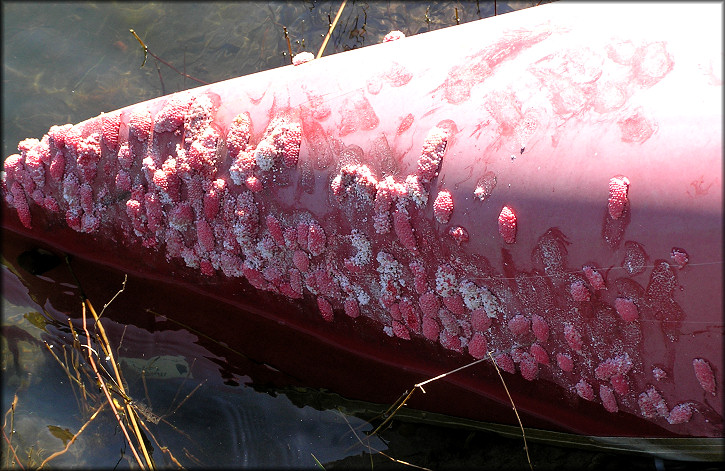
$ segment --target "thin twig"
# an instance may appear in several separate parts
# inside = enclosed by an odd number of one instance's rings
[[[168,448],[169,447],[164,446],[160,446],[160,448],[159,448],[163,453],[167,453],[172,461],[181,469],[183,469],[184,468],[181,463],[177,460]]]
[[[514,402],[510,394],[505,382],[495,361],[492,355],[492,351],[489,351],[488,354],[499,376],[504,387],[506,393],[510,401],[514,411],[520,427],[522,433],[527,460],[531,471],[533,471],[533,467],[532,463],[530,459],[529,452],[526,440],[524,428]]]
[[[165,416],[173,414],[180,406],[180,405],[176,407],[173,412],[169,412],[171,408],[176,401],[183,386],[184,386],[191,375],[192,368],[194,367],[197,358],[194,358],[188,368],[185,376],[183,380],[176,390],[173,398],[172,399],[170,407],[164,415]],[[182,404],[188,399],[189,395],[193,394],[200,385],[198,385],[182,402]]]
[[[293,55],[292,52],[291,44],[289,36],[287,29],[283,26],[284,37],[285,37],[288,48],[288,51],[290,59],[290,63],[293,63],[292,58]]]
[[[425,392],[422,387],[424,385],[442,378],[449,375],[457,372],[469,367],[477,364],[485,360],[484,358],[481,358],[448,372],[444,373],[440,375],[422,382],[415,385],[416,388],[420,388],[425,394]]]
[[[363,441],[342,412],[338,408],[338,411],[360,444],[368,449],[368,452],[371,458],[371,467],[372,465],[372,453],[374,452],[379,454],[385,457],[394,462],[416,468],[428,471],[432,471],[428,468],[422,467],[405,461],[394,458],[375,448],[370,445],[369,441],[369,437],[366,437],[367,443],[366,445]]]
[[[63,450],[58,451],[52,454],[43,461],[38,468],[39,469],[43,468],[45,464],[46,464],[53,459],[67,452],[69,448],[75,441],[85,429],[96,417],[106,405],[106,403],[102,403],[99,408],[95,411],[89,419],[79,430],[68,442]]]
[[[166,94],[165,89],[165,83],[164,83],[160,67],[159,68],[159,63],[156,57],[154,57],[154,62],[157,72],[158,77],[160,81],[163,96],[164,95]]]
[[[12,431],[14,428],[14,414],[16,406],[18,402],[18,397],[17,393],[16,393],[10,407],[6,413],[4,419],[3,427],[2,428],[3,434],[14,457],[19,466],[24,469],[19,459],[16,454],[15,450],[12,446],[11,442],[13,433]],[[8,414],[11,418],[11,437],[8,437],[4,430],[6,429]],[[9,464],[9,455],[6,464]]]
[[[44,343],[48,350],[58,363],[65,372],[71,382],[75,382],[81,384],[80,380],[72,375],[67,365],[63,363],[55,353],[52,348],[48,343],[44,341]]]
[[[5,432],[5,431],[4,427],[2,431],[5,439],[8,443],[8,448],[11,450],[16,462],[20,468],[24,470],[25,468],[23,467],[21,462],[16,453],[15,448],[12,447],[10,439]],[[8,460],[6,461],[9,461],[9,456],[8,454]]]
[[[104,393],[118,423],[129,445],[133,443],[124,424],[117,411],[110,394],[103,379],[98,370],[91,354],[89,353],[88,358],[92,368],[96,375],[99,385]],[[91,345],[90,335],[87,328],[86,317],[86,304],[82,302],[82,312],[83,328],[86,334],[87,342],[87,348],[92,351]],[[141,459],[133,446],[131,446],[131,451],[139,466],[143,469],[144,465]]]
[[[86,305],[93,316],[100,332],[103,343],[107,348],[105,349],[113,368],[118,388],[125,397],[129,397],[125,390],[123,384],[116,360],[110,347],[110,343],[106,334],[105,329],[98,316],[89,299],[85,299],[84,308],[84,315]],[[137,423],[135,412],[127,401],[125,401],[125,408],[127,416],[133,428],[142,451],[147,463],[151,469],[155,468],[153,461],[149,454]]]
[[[194,394],[206,381],[206,379],[200,383],[188,394],[186,396],[176,407],[175,409],[168,414],[165,414],[165,416],[172,415]]]
[[[423,386],[429,383],[440,379],[474,365],[484,361],[484,357],[469,363],[460,367],[424,381],[420,383],[415,384],[413,389],[408,394],[404,393],[401,397],[405,396],[404,399],[398,401],[386,411],[386,415],[391,409],[395,408],[380,425],[372,432],[371,436],[379,432],[386,424],[390,422],[399,409],[403,407],[416,390],[419,389],[424,393],[425,393]]]
[[[127,280],[127,274],[124,274],[124,279],[122,285],[122,286],[116,294],[105,304],[104,305],[101,311],[98,316],[102,317],[105,310],[120,294],[124,292],[126,286]]]
[[[158,441],[154,434],[150,430],[146,424],[141,421],[141,425],[148,434],[153,440],[157,446],[163,453],[167,453],[172,461],[181,469],[185,467],[174,457],[170,450],[166,446],[162,446]]]
[[[388,455],[381,451],[378,451],[379,454],[385,457],[394,462],[427,471],[432,471],[431,469],[420,466],[401,460],[392,457]]]
[[[144,53],[144,59],[140,67],[142,69],[145,64],[147,59],[148,53],[148,48],[145,44],[133,29],[130,29],[129,31],[140,44],[142,46]]]
[[[325,469],[323,465],[322,464],[313,453],[310,453],[315,462],[316,462],[317,466],[324,471]]]
[[[316,57],[316,58],[320,58],[323,53],[326,46],[336,25],[347,2],[347,0],[343,0],[343,1],[333,21],[330,25],[327,33],[324,39],[321,47]]]
[[[135,37],[142,47],[144,51],[144,60],[141,66],[141,68],[145,65],[148,55],[150,55],[155,59],[170,68],[177,73],[182,76],[190,79],[203,85],[208,85],[209,83],[202,80],[196,78],[178,70],[172,65],[150,51],[148,47],[135,32],[133,29],[129,29],[130,33]]]
[[[75,390],[72,386],[72,382],[77,382],[81,388],[85,391],[82,383],[79,378],[72,376],[72,375],[67,365],[67,358],[65,348],[63,350],[66,357],[66,363],[63,363],[55,353],[51,347],[48,343],[44,341],[44,343],[48,350],[58,363],[65,372],[69,379],[71,383],[71,389],[80,411],[82,409],[80,400]],[[77,368],[75,372],[78,372]],[[85,400],[85,393],[84,398]]]
[[[407,402],[414,392],[415,392],[416,388],[413,388],[401,402],[399,398],[399,404],[395,408],[391,414],[387,416],[385,420],[370,434],[372,436],[376,435],[386,425],[390,422],[399,409],[403,407]]]
[[[80,358],[81,346],[78,335],[70,318],[68,318],[67,321],[72,334],[74,351],[71,352],[71,358],[78,383],[81,389],[82,395],[84,400],[87,400],[87,392],[85,384],[82,380],[80,372],[81,370],[79,360]],[[66,359],[67,364],[67,352],[64,345],[63,348],[64,356]],[[90,377],[86,370],[86,374],[90,379]],[[82,410],[80,406],[78,410]]]
[[[120,350],[122,346],[128,326],[129,325],[124,325],[124,326],[118,345],[116,349],[116,353],[117,357],[121,358]]]
[[[369,443],[365,444],[356,431],[352,426],[345,415],[342,412],[338,407],[338,412],[341,416],[348,426],[348,427],[360,444],[368,448],[368,451],[371,455],[373,450],[378,451],[373,448],[370,444],[368,438],[367,442]]]

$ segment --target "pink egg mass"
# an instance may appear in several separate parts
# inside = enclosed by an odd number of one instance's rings
[[[267,348],[275,368],[286,366],[311,384],[358,399],[387,402],[417,383],[481,358],[483,362],[444,378],[415,404],[425,411],[519,427],[494,366],[498,368],[527,427],[594,436],[722,439],[722,78],[719,49],[701,46],[718,42],[717,4],[657,5],[657,15],[631,4],[560,4],[556,3],[406,38],[394,30],[380,44],[316,59],[302,53],[288,66],[156,98],[71,125],[53,126],[39,139],[24,139],[5,161],[1,179],[3,230],[62,251],[229,305],[298,333],[286,348]],[[181,314],[196,330],[230,344],[241,327],[231,318],[225,330],[191,313]],[[326,355],[312,357],[313,345],[324,345]]]
[[[516,241],[517,221],[515,213],[509,206],[504,206],[501,211],[498,218],[498,225],[499,233],[506,244],[512,244]]]

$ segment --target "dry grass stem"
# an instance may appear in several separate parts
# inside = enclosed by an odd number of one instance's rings
[[[127,430],[115,407],[114,402],[102,377],[91,354],[89,353],[88,358],[90,364],[96,375],[100,387],[105,395],[107,400],[110,405],[116,419],[128,443],[133,445],[133,441],[131,440]],[[83,328],[86,334],[87,342],[86,346],[89,351],[93,351],[91,344],[91,338],[87,328],[86,317],[86,304],[82,302],[82,310]],[[144,465],[134,446],[131,446],[131,450],[138,465],[143,469]]]
[[[366,443],[363,441],[342,412],[338,410],[338,411],[358,441],[363,447],[367,448],[370,457],[371,463],[371,468],[373,467],[373,463],[372,458],[373,452],[379,454],[384,457],[394,462],[407,466],[428,471],[433,471],[428,468],[423,467],[401,460],[392,457],[377,449],[372,447],[369,443],[368,437],[366,437]],[[373,434],[369,435],[372,436]]]
[[[43,468],[45,465],[53,459],[67,452],[70,447],[85,429],[96,417],[103,409],[107,405],[103,402],[99,407],[73,437],[69,440],[64,449],[56,452],[52,454],[43,461],[38,468],[39,469]]]
[[[316,56],[316,58],[320,58],[322,55],[326,46],[337,23],[348,0],[343,0],[343,1],[333,21],[330,25],[327,33],[324,39],[321,47]]]
[[[21,469],[24,469],[16,453],[15,449],[12,445],[12,438],[14,426],[14,417],[15,409],[17,405],[18,401],[18,397],[17,393],[16,393],[10,407],[5,415],[2,429],[3,435],[12,454],[16,462]],[[10,415],[10,423],[11,437],[8,437],[5,432],[7,424],[8,415]],[[10,457],[9,453],[6,457],[5,467],[8,468],[10,467]]]
[[[369,435],[374,436],[390,422],[396,414],[398,410],[405,405],[416,390],[419,389],[425,394],[423,386],[427,384],[440,379],[486,360],[484,357],[452,370],[422,382],[415,384],[413,389],[409,392],[403,393],[399,399],[382,415],[386,417],[384,421]],[[529,468],[533,471],[533,466],[530,457],[524,429],[521,420],[514,402],[510,394],[503,377],[490,351],[489,350],[488,356],[491,360],[512,406],[521,430],[524,443],[524,447]],[[393,459],[381,452],[378,453],[389,458],[399,463],[417,467],[414,465]]]
[[[124,292],[126,286],[127,280],[127,274],[124,274],[124,279],[122,283],[122,286],[116,294],[105,304],[100,313],[97,317],[101,317],[105,311],[105,310],[118,296]]]
[[[514,411],[519,424],[521,430],[528,464],[529,464],[529,468],[533,471],[533,466],[530,457],[525,435],[525,431],[523,426],[519,415],[514,402],[510,394],[505,382],[495,361],[492,355],[492,351],[489,351],[488,354],[499,376],[504,387],[506,393],[510,401]]]

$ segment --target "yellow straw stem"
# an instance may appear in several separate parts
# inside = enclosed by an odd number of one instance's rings
[[[330,25],[327,33],[324,39],[321,47],[316,57],[316,58],[320,58],[323,53],[326,46],[336,25],[347,2],[347,0],[343,0],[343,1],[333,21]]]

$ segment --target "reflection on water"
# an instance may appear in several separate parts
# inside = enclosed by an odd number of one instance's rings
[[[284,395],[254,390],[252,378],[236,375],[232,381],[222,379],[218,364],[226,361],[197,344],[197,336],[183,329],[150,332],[133,325],[122,325],[108,318],[101,318],[109,339],[118,356],[127,391],[149,430],[161,446],[167,447],[170,453],[155,449],[154,458],[158,464],[174,465],[173,459],[186,466],[312,467],[316,459],[323,463],[359,454],[363,450],[354,432],[362,434],[372,428],[362,420],[335,410],[318,410],[308,406],[299,407]],[[66,444],[105,400],[99,393],[79,348],[74,349],[74,330],[83,343],[83,329],[77,314],[72,318],[73,332],[64,315],[48,302],[41,306],[39,294],[29,292],[20,277],[4,265],[3,270],[3,410],[8,411],[13,400],[18,401],[11,416],[12,444],[23,464],[36,465]],[[133,461],[112,414],[107,410],[95,419],[64,454],[53,460],[55,466],[67,465],[97,467],[113,467],[119,459],[129,464]],[[386,449],[381,441],[375,437],[368,444],[380,450]],[[112,366],[100,356],[99,365],[112,372]],[[58,290],[77,290],[55,283]],[[3,460],[12,459],[4,446]],[[48,284],[54,284],[52,278],[45,277]]]

